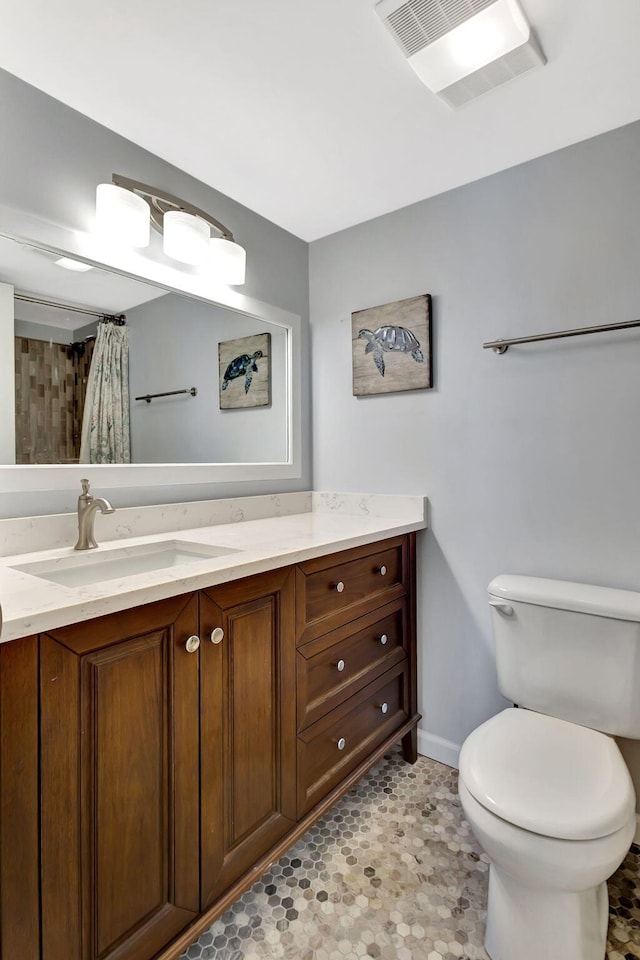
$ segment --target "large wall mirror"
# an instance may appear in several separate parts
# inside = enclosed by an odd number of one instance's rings
[[[0,423],[0,473],[3,490],[61,489],[86,474],[101,487],[162,483],[271,479],[300,476],[299,318],[231,290],[211,293],[187,276],[183,280],[177,272],[160,284],[153,264],[136,268],[98,264],[94,251],[78,235],[25,218],[0,208],[0,390],[4,414]],[[126,325],[129,349],[130,465],[95,464],[84,449],[80,464],[80,444],[86,385],[99,324]],[[59,263],[62,254],[67,256],[84,270],[67,269]]]

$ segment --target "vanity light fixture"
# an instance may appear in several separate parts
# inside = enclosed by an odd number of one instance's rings
[[[97,188],[96,215],[96,227],[100,233],[130,247],[147,247],[150,241],[150,225],[163,235],[163,248],[166,255],[182,263],[202,266],[207,264],[222,282],[232,285],[240,285],[245,282],[246,252],[234,239],[229,229],[205,211],[179,198],[147,185],[114,173],[111,184],[99,184]]]

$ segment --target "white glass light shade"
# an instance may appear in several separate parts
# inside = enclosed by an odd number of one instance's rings
[[[180,262],[193,265],[202,263],[207,257],[209,248],[210,228],[206,222],[184,211],[168,211],[163,218],[163,247],[165,254]]]
[[[109,239],[130,247],[147,247],[150,241],[150,212],[146,201],[140,196],[122,187],[112,184],[98,184],[96,195],[96,227],[99,233]]]
[[[221,238],[212,238],[209,243],[210,251],[210,264],[215,272],[216,277],[226,284],[233,285],[241,285],[245,283],[246,263],[246,250],[237,243]]]

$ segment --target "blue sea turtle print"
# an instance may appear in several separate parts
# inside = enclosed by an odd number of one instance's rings
[[[245,377],[245,394],[248,393],[252,382],[253,374],[259,371],[256,360],[263,357],[263,350],[257,350],[250,356],[247,354],[243,354],[233,359],[229,364],[224,374],[221,390],[226,390],[230,381],[244,375]]]
[[[409,353],[414,360],[420,363],[424,362],[424,355],[419,341],[413,333],[402,326],[385,325],[378,328],[373,332],[367,329],[361,329],[358,334],[358,339],[366,339],[368,342],[364,353],[373,353],[373,359],[380,374],[384,377],[385,371],[384,352],[398,352]]]

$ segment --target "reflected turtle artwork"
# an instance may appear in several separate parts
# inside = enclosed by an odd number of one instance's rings
[[[235,409],[270,405],[270,334],[265,333],[219,343],[220,409]]]
[[[354,312],[352,320],[353,393],[357,396],[428,388],[432,386],[431,377],[431,297],[427,294]]]
[[[248,393],[252,383],[253,373],[258,371],[256,360],[263,357],[263,351],[257,350],[250,356],[244,354],[233,359],[226,369],[221,387],[222,391],[226,389],[230,381],[236,378],[245,375],[244,385],[245,393]]]

